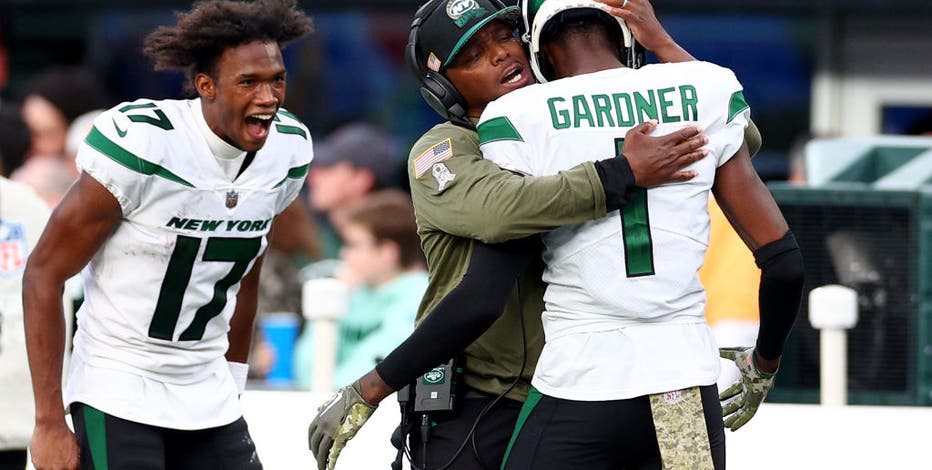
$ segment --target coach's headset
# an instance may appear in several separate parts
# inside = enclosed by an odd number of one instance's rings
[[[428,69],[420,64],[417,55],[417,41],[421,25],[433,14],[437,12],[447,0],[430,0],[419,8],[411,25],[405,56],[408,65],[414,77],[419,82],[419,92],[428,105],[444,118],[454,123],[472,129],[476,128],[467,115],[467,103],[455,86],[441,72]],[[521,41],[529,52],[532,69],[539,81],[545,82],[547,73],[543,68],[547,68],[546,60],[540,60],[539,37],[544,24],[557,13],[568,8],[578,8],[582,6],[599,7],[591,2],[577,3],[571,6],[560,1],[545,2],[539,9],[544,10],[544,15],[531,14],[527,11],[529,2],[521,0],[523,23],[516,26],[521,29]],[[624,47],[623,56],[626,67],[639,68],[646,63],[645,50],[635,39],[624,21],[618,18],[610,22],[620,28]],[[502,0],[487,0],[500,10],[509,7]]]
[[[419,85],[420,94],[430,107],[443,117],[455,124],[469,128],[476,129],[467,114],[467,103],[455,86],[442,73],[428,69],[420,64],[417,57],[417,41],[420,28],[427,18],[438,11],[449,0],[431,0],[418,9],[411,26],[408,43],[406,47],[406,61]],[[499,9],[503,9],[509,6],[499,0],[488,0]]]

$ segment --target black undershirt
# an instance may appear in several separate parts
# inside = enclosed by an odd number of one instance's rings
[[[246,155],[237,174],[235,179],[239,177],[250,165],[253,161],[255,157],[256,153],[255,151],[249,151]]]
[[[537,236],[497,244],[490,244],[474,241],[467,271],[458,285],[447,294],[406,340],[376,366],[377,373],[391,388],[398,390],[439,364],[444,363],[477,339],[502,315],[509,295],[515,287],[516,279],[526,267],[532,256],[540,256],[541,245]]]

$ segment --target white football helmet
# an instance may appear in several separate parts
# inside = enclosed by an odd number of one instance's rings
[[[544,61],[540,49],[540,37],[547,23],[566,10],[579,9],[593,9],[606,17],[616,20],[621,32],[625,49],[624,54],[626,67],[638,68],[641,64],[641,60],[636,42],[630,30],[623,19],[612,16],[602,10],[602,4],[592,0],[521,0],[521,8],[524,28],[522,38],[529,47],[530,65],[539,83],[544,83],[553,77],[548,63]]]

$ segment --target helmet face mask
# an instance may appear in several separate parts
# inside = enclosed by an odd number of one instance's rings
[[[623,19],[609,15],[600,8],[604,5],[593,0],[521,0],[521,8],[524,30],[522,38],[528,45],[531,68],[539,83],[545,83],[553,78],[553,69],[541,50],[541,37],[549,23],[555,20],[559,20],[564,12],[572,10],[589,9],[597,10],[597,14],[612,18],[612,24],[617,24],[624,46],[623,54],[625,65],[632,68],[637,68],[642,64],[639,55],[639,46]]]

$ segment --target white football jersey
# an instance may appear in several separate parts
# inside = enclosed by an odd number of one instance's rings
[[[648,65],[640,69],[618,68],[526,87],[489,104],[478,123],[483,155],[506,169],[533,176],[552,175],[583,162],[610,158],[621,153],[627,130],[652,118],[660,122],[653,135],[665,135],[689,125],[700,125],[710,140],[708,157],[690,166],[699,176],[687,182],[637,190],[624,208],[598,220],[559,229],[544,235],[547,289],[543,319],[547,341],[533,383],[542,393],[577,400],[619,399],[714,383],[718,370],[717,351],[703,318],[705,295],[697,274],[708,243],[709,220],[707,204],[717,167],[729,160],[741,147],[749,113],[740,84],[730,70],[705,62]]]
[[[227,424],[241,417],[236,390],[224,358],[228,346],[227,334],[241,280],[265,249],[272,219],[295,199],[303,183],[312,155],[312,140],[306,127],[287,111],[278,111],[266,142],[252,162],[233,182],[225,174],[196,123],[197,100],[136,101],[121,104],[99,116],[77,155],[77,166],[105,186],[122,205],[123,220],[83,271],[85,299],[78,313],[78,328],[65,403],[82,402],[115,416],[142,423],[178,429],[197,429]]]

